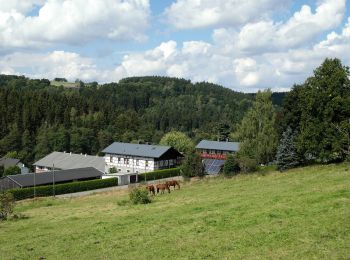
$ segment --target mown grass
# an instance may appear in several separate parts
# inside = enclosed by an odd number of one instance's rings
[[[186,184],[178,191],[156,197],[152,204],[142,205],[133,205],[122,203],[128,197],[125,191],[107,193],[72,199],[44,199],[19,203],[15,211],[29,218],[4,222],[0,223],[0,259],[80,259],[206,259],[210,258],[223,259],[350,259],[350,164],[316,166],[296,169],[283,173],[269,172],[264,175],[242,175],[231,179],[213,178]]]

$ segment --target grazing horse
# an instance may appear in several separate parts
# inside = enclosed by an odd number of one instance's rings
[[[170,189],[168,184],[164,183],[160,184],[157,184],[156,186],[157,192],[158,195],[159,191],[161,191],[161,194],[164,194],[165,190],[168,190],[168,193],[170,193]]]
[[[174,191],[177,185],[178,189],[180,189],[180,185],[178,181],[176,180],[170,180],[172,181],[167,181],[166,183],[169,187],[173,186],[174,187]]]
[[[156,195],[155,194],[155,189],[154,185],[147,185],[146,188],[150,194]]]

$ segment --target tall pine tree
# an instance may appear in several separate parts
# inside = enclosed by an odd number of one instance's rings
[[[295,146],[295,140],[297,136],[295,132],[293,133],[291,127],[288,127],[287,129],[282,135],[279,146],[278,146],[276,158],[277,162],[277,166],[280,171],[283,171],[287,169],[297,167],[300,163],[300,157]]]

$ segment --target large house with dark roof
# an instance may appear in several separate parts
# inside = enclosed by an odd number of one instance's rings
[[[53,171],[36,174],[36,173],[21,174],[15,175],[8,175],[0,179],[0,192],[10,189],[46,185],[50,185],[54,183],[65,183],[75,181],[82,181],[96,179],[100,179],[104,173],[92,167],[87,167],[85,168],[80,168],[67,170]]]
[[[183,155],[174,148],[169,146],[124,143],[118,142],[114,142],[102,151],[105,155],[105,172],[108,174],[104,177],[118,177],[118,185],[124,185],[130,183],[134,183],[138,181],[138,174],[161,169],[172,168],[178,166],[181,162]]]
[[[38,173],[50,171],[54,169],[66,170],[70,169],[74,169],[88,167],[93,167],[102,172],[104,172],[105,168],[105,162],[103,157],[83,154],[78,154],[62,152],[53,152],[38,161],[34,163],[35,168],[35,172]]]
[[[207,174],[216,174],[220,172],[223,166],[225,161],[228,154],[232,154],[238,152],[240,143],[236,142],[225,142],[215,141],[203,140],[196,146],[196,150],[201,154],[205,168]]]

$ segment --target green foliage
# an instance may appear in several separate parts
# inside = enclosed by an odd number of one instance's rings
[[[13,213],[13,210],[15,205],[14,198],[12,194],[7,192],[3,192],[5,193],[0,193],[0,220],[7,220],[8,216]]]
[[[301,161],[300,157],[295,146],[295,143],[297,135],[295,132],[294,134],[292,130],[289,126],[286,131],[283,134],[278,147],[276,157],[278,170],[283,171],[287,169],[293,168],[299,165],[300,165]]]
[[[128,142],[138,140],[151,143],[158,143],[165,133],[172,131],[178,131],[186,134],[196,142],[202,138],[215,139],[218,133],[216,126],[221,122],[233,125],[239,122],[252,103],[252,95],[239,93],[217,85],[208,83],[199,83],[193,84],[189,81],[181,79],[162,77],[135,77],[122,80],[118,83],[100,85],[92,84],[86,84],[79,88],[65,87],[66,82],[59,82],[58,86],[63,85],[64,87],[51,86],[49,80],[32,80],[24,77],[0,75],[0,155],[4,155],[9,151],[17,151],[23,158],[23,163],[29,164],[53,151],[64,151],[78,153],[97,154],[114,140]]]
[[[100,179],[84,181],[79,181],[61,184],[55,184],[55,195],[65,194],[70,193],[85,191],[116,186],[118,185],[118,178],[109,178],[107,179]],[[15,200],[21,200],[35,197],[34,196],[34,187],[30,187],[26,188],[19,189],[14,189],[7,191],[14,195]],[[53,185],[47,185],[45,186],[39,186],[35,187],[35,192],[37,197],[53,196]]]
[[[242,163],[247,165],[243,167],[252,169],[255,167],[251,167],[253,162],[265,164],[272,161],[274,159],[278,142],[278,137],[276,125],[276,115],[274,107],[271,100],[271,90],[261,92],[259,91],[256,96],[256,99],[252,107],[247,112],[234,135],[241,143],[239,152],[238,153]]]
[[[204,166],[202,162],[202,160],[200,156],[197,152],[194,151],[188,155],[184,161],[182,166],[181,169],[182,176],[187,178],[192,177],[202,177],[205,175],[205,171]]]
[[[239,174],[240,169],[238,160],[231,154],[229,154],[226,159],[226,160],[224,164],[223,170],[223,174],[226,176],[232,176],[237,174],[238,172]]]
[[[172,177],[178,176],[182,175],[180,173],[180,168],[171,168],[167,169],[157,170],[156,171],[144,173],[139,174],[138,177],[139,182],[149,180],[154,180]]]
[[[117,173],[117,171],[116,167],[113,167],[109,169],[109,172],[110,174]]]
[[[238,154],[238,159],[240,170],[245,173],[248,173],[256,171],[258,168],[258,161],[254,158],[252,158],[248,156],[242,154]]]
[[[133,188],[129,193],[129,197],[130,201],[134,204],[148,204],[152,202],[151,198],[147,190],[141,187],[135,187],[137,188]]]
[[[15,151],[9,151],[9,153],[8,151],[4,157],[9,158],[14,158],[15,159],[19,157],[18,153]]]
[[[296,145],[299,152],[303,155],[305,160],[314,160],[325,163],[344,160],[349,150],[350,144],[350,78],[349,68],[342,65],[340,59],[327,59],[314,71],[314,75],[308,78],[305,83],[299,86],[295,86],[286,98],[284,106],[284,127],[291,126],[293,130],[297,130],[299,134],[296,141]]]
[[[14,165],[16,166],[11,166],[7,167],[4,171],[4,176],[10,175],[14,175],[21,174],[21,170],[18,166]]]
[[[192,140],[185,134],[181,132],[175,131],[171,131],[163,136],[161,140],[160,139],[160,144],[163,145],[171,146],[175,148],[179,151],[186,154],[190,153],[194,148],[195,146]]]

